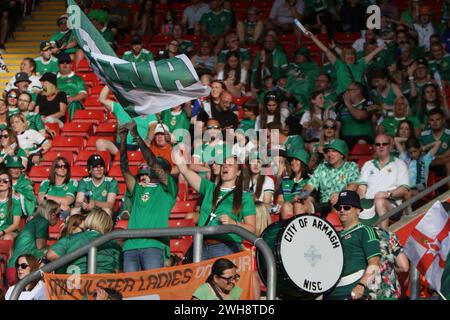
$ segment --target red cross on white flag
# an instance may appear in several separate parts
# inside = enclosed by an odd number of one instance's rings
[[[448,215],[441,202],[437,201],[428,211],[423,217],[412,232],[405,245],[405,252],[411,262],[411,266],[417,268],[421,274],[423,274],[434,290],[440,291],[441,279],[449,251],[450,247],[450,220]]]

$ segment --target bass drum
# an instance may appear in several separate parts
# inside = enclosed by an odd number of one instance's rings
[[[271,249],[275,257],[277,277],[277,296],[282,299],[313,299],[332,290],[337,283],[342,273],[344,260],[342,246],[339,236],[333,226],[325,220],[315,215],[304,214],[284,221],[279,221],[268,226],[260,236]],[[263,282],[267,287],[267,265],[262,254],[257,250],[256,256],[259,275]]]

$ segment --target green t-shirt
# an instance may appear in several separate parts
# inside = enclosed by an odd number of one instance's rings
[[[306,79],[309,83],[311,88],[314,88],[316,79],[320,73],[320,69],[318,65],[313,61],[306,61],[300,64],[290,63],[289,65],[289,69],[288,74],[292,75],[293,77],[298,78]]]
[[[10,117],[16,114],[20,113],[20,110],[16,107],[9,107],[8,110],[8,118],[12,118]]]
[[[27,222],[24,227],[21,231],[15,242],[13,254],[10,259],[8,263],[8,267],[14,267],[16,261],[19,256],[25,254],[31,254],[38,259],[42,258],[47,248],[39,249],[36,246],[36,239],[48,239],[49,221],[39,215],[32,218],[34,219]]]
[[[92,194],[91,199],[95,201],[106,202],[109,193],[113,193],[117,195],[119,194],[119,190],[117,180],[112,177],[104,177],[103,181],[99,185],[95,185],[91,177],[87,177],[80,180],[78,187],[78,192],[82,192],[85,194],[90,191]]]
[[[366,120],[359,120],[355,119],[351,113],[345,105],[339,110],[337,120],[342,121],[341,135],[345,137],[362,136],[366,136],[373,137],[373,126],[372,122],[370,118]],[[354,106],[356,108],[360,110],[367,110],[367,107],[374,103],[371,101],[364,100]]]
[[[220,300],[217,296],[214,291],[208,283],[205,283],[196,289],[192,296],[193,296],[200,300]],[[228,296],[223,300],[239,300],[242,293],[242,289],[236,285],[235,285],[231,290]]]
[[[289,202],[293,200],[295,196],[300,194],[303,188],[307,183],[308,185],[308,179],[301,179],[295,183],[294,179],[283,179],[281,182],[281,189],[283,196],[283,198],[285,202]]]
[[[111,241],[104,244],[98,248],[97,255],[96,274],[115,273],[120,269],[120,260],[121,248],[115,241]],[[61,257],[78,249],[86,245],[103,235],[97,231],[87,230],[86,231],[69,235],[61,239],[50,248],[60,257]],[[86,274],[88,269],[87,264],[87,254],[73,261],[67,265],[67,269],[72,265],[80,267],[79,274]]]
[[[4,230],[6,229],[13,224],[13,217],[16,216],[21,217],[22,213],[22,212],[19,200],[15,198],[12,198],[12,203],[11,210],[12,211],[8,212],[8,202],[7,200],[3,201],[0,201],[0,230]]]
[[[446,80],[449,81],[450,79],[450,54],[445,54],[443,58],[439,61],[433,60],[428,61],[428,69],[430,70],[430,74],[433,76],[436,71],[438,71],[440,75],[442,80]]]
[[[57,78],[57,84],[58,88],[60,91],[64,91],[66,93],[67,97],[72,97],[82,92],[86,93],[87,92],[85,83],[83,79],[77,75],[76,76],[73,72],[66,76],[62,76],[62,75],[58,73]]]
[[[56,57],[51,57],[49,60],[45,62],[42,57],[39,57],[34,59],[36,63],[36,72],[42,75],[48,72],[57,74],[59,71],[58,61]]]
[[[37,205],[37,200],[34,191],[33,182],[28,179],[24,174],[21,174],[16,182],[13,186],[13,190],[19,194],[19,199],[21,206],[22,211],[24,215],[28,216],[33,214]]]
[[[353,162],[344,161],[337,169],[325,162],[320,164],[315,170],[308,182],[314,189],[320,189],[321,195],[320,202],[324,203],[329,201],[331,194],[340,192],[345,189],[348,184],[353,183],[357,183],[359,178],[359,172],[357,164]]]
[[[348,85],[353,81],[351,74],[353,75],[354,80],[358,82],[363,83],[363,78],[367,65],[364,58],[359,59],[356,63],[349,65],[345,64],[341,59],[337,58],[334,67],[336,69],[337,77],[337,87],[336,92],[338,95],[342,93],[347,90]]]
[[[51,42],[55,42],[58,41],[64,37],[69,30],[65,32],[62,32],[60,31],[53,35],[50,39]],[[62,43],[59,45],[66,45],[70,43],[75,37],[74,33],[72,31],[72,34]],[[68,49],[66,49],[62,52],[69,54],[75,54],[78,48],[78,46],[76,46],[76,47]]]
[[[178,39],[178,49],[179,53],[186,54],[188,54],[193,51],[193,44],[191,41],[187,40],[182,40]]]
[[[137,130],[140,137],[144,140],[147,138],[150,124],[157,121],[156,115],[143,115],[136,117],[132,118],[123,108],[120,103],[113,102],[112,112],[116,117],[120,125],[122,125],[133,120],[134,120],[137,126]],[[137,145],[137,141],[134,139],[130,133],[128,133],[127,138],[127,144],[132,145]],[[121,142],[118,134],[117,136],[117,142]]]
[[[441,135],[439,139],[435,139],[435,138],[431,130],[426,130],[422,132],[420,137],[419,138],[421,145],[427,145],[431,143],[435,142],[439,140],[442,141],[441,145],[436,155],[438,156],[443,154],[449,149],[450,139],[450,129],[444,129],[444,131]]]
[[[108,43],[111,46],[113,46],[115,41],[114,38],[114,33],[109,29],[105,27],[104,29],[100,30],[100,33]]]
[[[250,51],[250,50],[246,48],[239,48],[237,54],[238,52],[239,59],[241,63],[245,61],[251,62],[250,61],[250,56],[251,58]],[[222,50],[219,54],[218,59],[218,63],[222,63],[225,64],[226,62],[226,57],[228,53],[231,50]]]
[[[218,12],[209,11],[203,14],[199,22],[201,26],[206,26],[207,33],[211,36],[222,36],[225,32],[227,27],[232,28],[233,17],[230,11],[226,10],[222,10]]]
[[[384,103],[390,106],[393,106],[396,99],[396,96],[393,88],[392,85],[389,85],[389,89],[387,94],[386,97],[382,96],[378,91],[374,90],[372,93],[372,97],[375,104],[379,104],[380,105]]]
[[[255,126],[256,120],[244,119],[240,122],[239,127],[241,129],[245,132],[250,129],[255,129]]]
[[[50,185],[50,181],[48,179],[43,181],[42,181],[39,188],[39,194],[43,193],[48,195],[62,197],[70,196],[74,199],[77,191],[78,185],[78,181],[74,179],[70,179],[68,183],[60,185]]]
[[[143,48],[137,57],[130,49],[123,54],[122,59],[131,62],[141,62],[152,61],[154,58],[153,53],[148,50],[144,48]]]
[[[397,131],[398,125],[400,121],[405,120],[405,118],[401,119],[398,119],[394,117],[386,117],[382,122],[381,124],[384,128],[386,134],[390,136],[395,136],[395,135]],[[415,129],[420,128],[420,123],[416,117],[408,116],[407,115],[406,120],[412,121],[411,122]]]
[[[178,187],[176,182],[172,176],[168,175],[168,185],[166,186],[160,183],[146,186],[136,183],[133,191],[131,195],[131,203],[132,203],[129,222],[128,229],[167,228],[171,210],[175,203],[178,191]],[[159,238],[146,238],[130,239],[124,242],[123,251],[135,249],[154,248],[158,248],[164,250],[166,254],[166,258],[168,258],[170,249],[168,237],[163,237]]]
[[[169,132],[173,133],[175,129],[180,129],[189,130],[190,124],[190,120],[187,115],[184,109],[181,110],[177,112],[174,112],[169,109],[165,110],[161,112],[161,117],[163,124],[167,125],[169,129]]]
[[[26,152],[22,148],[18,148],[15,153],[14,156],[17,156],[21,158],[22,159],[22,163],[28,159]],[[3,149],[1,152],[0,150],[0,158],[1,158],[5,159],[7,155],[5,151],[4,153]]]
[[[223,148],[223,143],[219,143],[214,145],[210,145],[209,143],[205,143],[195,148],[193,154],[194,157],[198,158],[198,162],[211,164],[211,163],[215,162],[219,164],[222,164],[224,160],[223,158],[224,156],[223,152],[224,146]]]
[[[256,210],[253,197],[253,194],[244,191],[242,195],[242,206],[238,217],[233,212],[233,204],[234,194],[229,195],[215,210],[216,217],[210,222],[208,226],[220,225],[219,218],[222,215],[227,215],[233,219],[234,221],[243,222],[245,217],[254,215],[256,214]],[[210,215],[212,209],[213,193],[216,187],[216,184],[202,177],[199,192],[204,198],[200,210],[199,226],[204,226]],[[227,242],[232,242],[241,243],[241,237],[235,234],[226,234],[228,235],[206,236],[204,238],[212,238]],[[221,188],[219,199],[226,194],[232,190]]]
[[[35,130],[39,132],[42,130],[45,130],[45,126],[40,115],[41,114],[39,114],[32,112],[27,112],[25,113],[26,117],[26,120],[28,124],[28,128],[31,129]]]
[[[381,256],[380,247],[380,242],[375,230],[369,226],[365,226],[361,224],[357,224],[357,225],[348,230],[344,230],[339,233],[343,246],[344,260],[344,267],[341,276],[342,277],[346,276],[367,268],[369,259],[377,256]],[[333,299],[334,297],[345,296],[350,296],[352,290],[359,281],[358,279],[350,284],[344,286],[336,287],[332,290],[330,294],[325,297],[328,299]]]

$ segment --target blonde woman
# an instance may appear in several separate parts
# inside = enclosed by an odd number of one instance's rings
[[[402,96],[396,98],[393,105],[393,114],[390,116],[384,118],[384,119],[378,127],[378,133],[381,134],[383,133],[395,138],[399,124],[403,120],[409,120],[413,124],[415,137],[420,135],[421,125],[418,119],[410,115],[410,108],[409,103],[406,97]]]
[[[55,74],[51,73],[45,73],[40,79],[43,89],[38,96],[36,102],[36,107],[35,112],[41,114],[44,118],[44,122],[51,123],[57,123],[62,128],[66,119],[66,114],[67,106],[68,102],[66,93],[62,91],[58,91],[57,86],[57,78]]]
[[[10,119],[10,124],[13,131],[17,136],[18,146],[25,151],[29,161],[34,164],[38,164],[40,160],[41,155],[46,153],[50,149],[51,145],[51,141],[46,139],[42,134],[37,131],[32,129],[28,129],[28,123],[24,115],[20,113],[13,115]]]
[[[112,230],[113,226],[113,221],[109,214],[102,209],[98,208],[94,208],[85,220],[85,231],[68,235],[61,239],[49,249],[46,256],[48,260],[53,261],[58,259],[63,256],[80,248]],[[96,274],[111,273],[119,272],[120,267],[120,258],[121,248],[115,241],[111,241],[98,248],[96,268]],[[71,269],[77,269],[78,273],[83,274],[87,274],[87,256],[83,256],[71,262],[67,267],[66,273]]]
[[[335,139],[339,139],[339,129],[338,122],[331,118],[324,121],[318,143],[315,143],[311,151],[311,156],[310,160],[309,165],[311,172],[323,161],[324,157],[324,145],[330,142]]]

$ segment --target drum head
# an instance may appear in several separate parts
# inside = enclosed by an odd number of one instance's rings
[[[300,292],[306,293],[312,296],[324,294],[331,290],[337,284],[343,269],[343,263],[344,259],[342,245],[338,234],[330,223],[318,216],[305,214],[294,218],[283,228],[283,232],[279,232],[279,254],[281,258],[281,265],[287,275]]]

